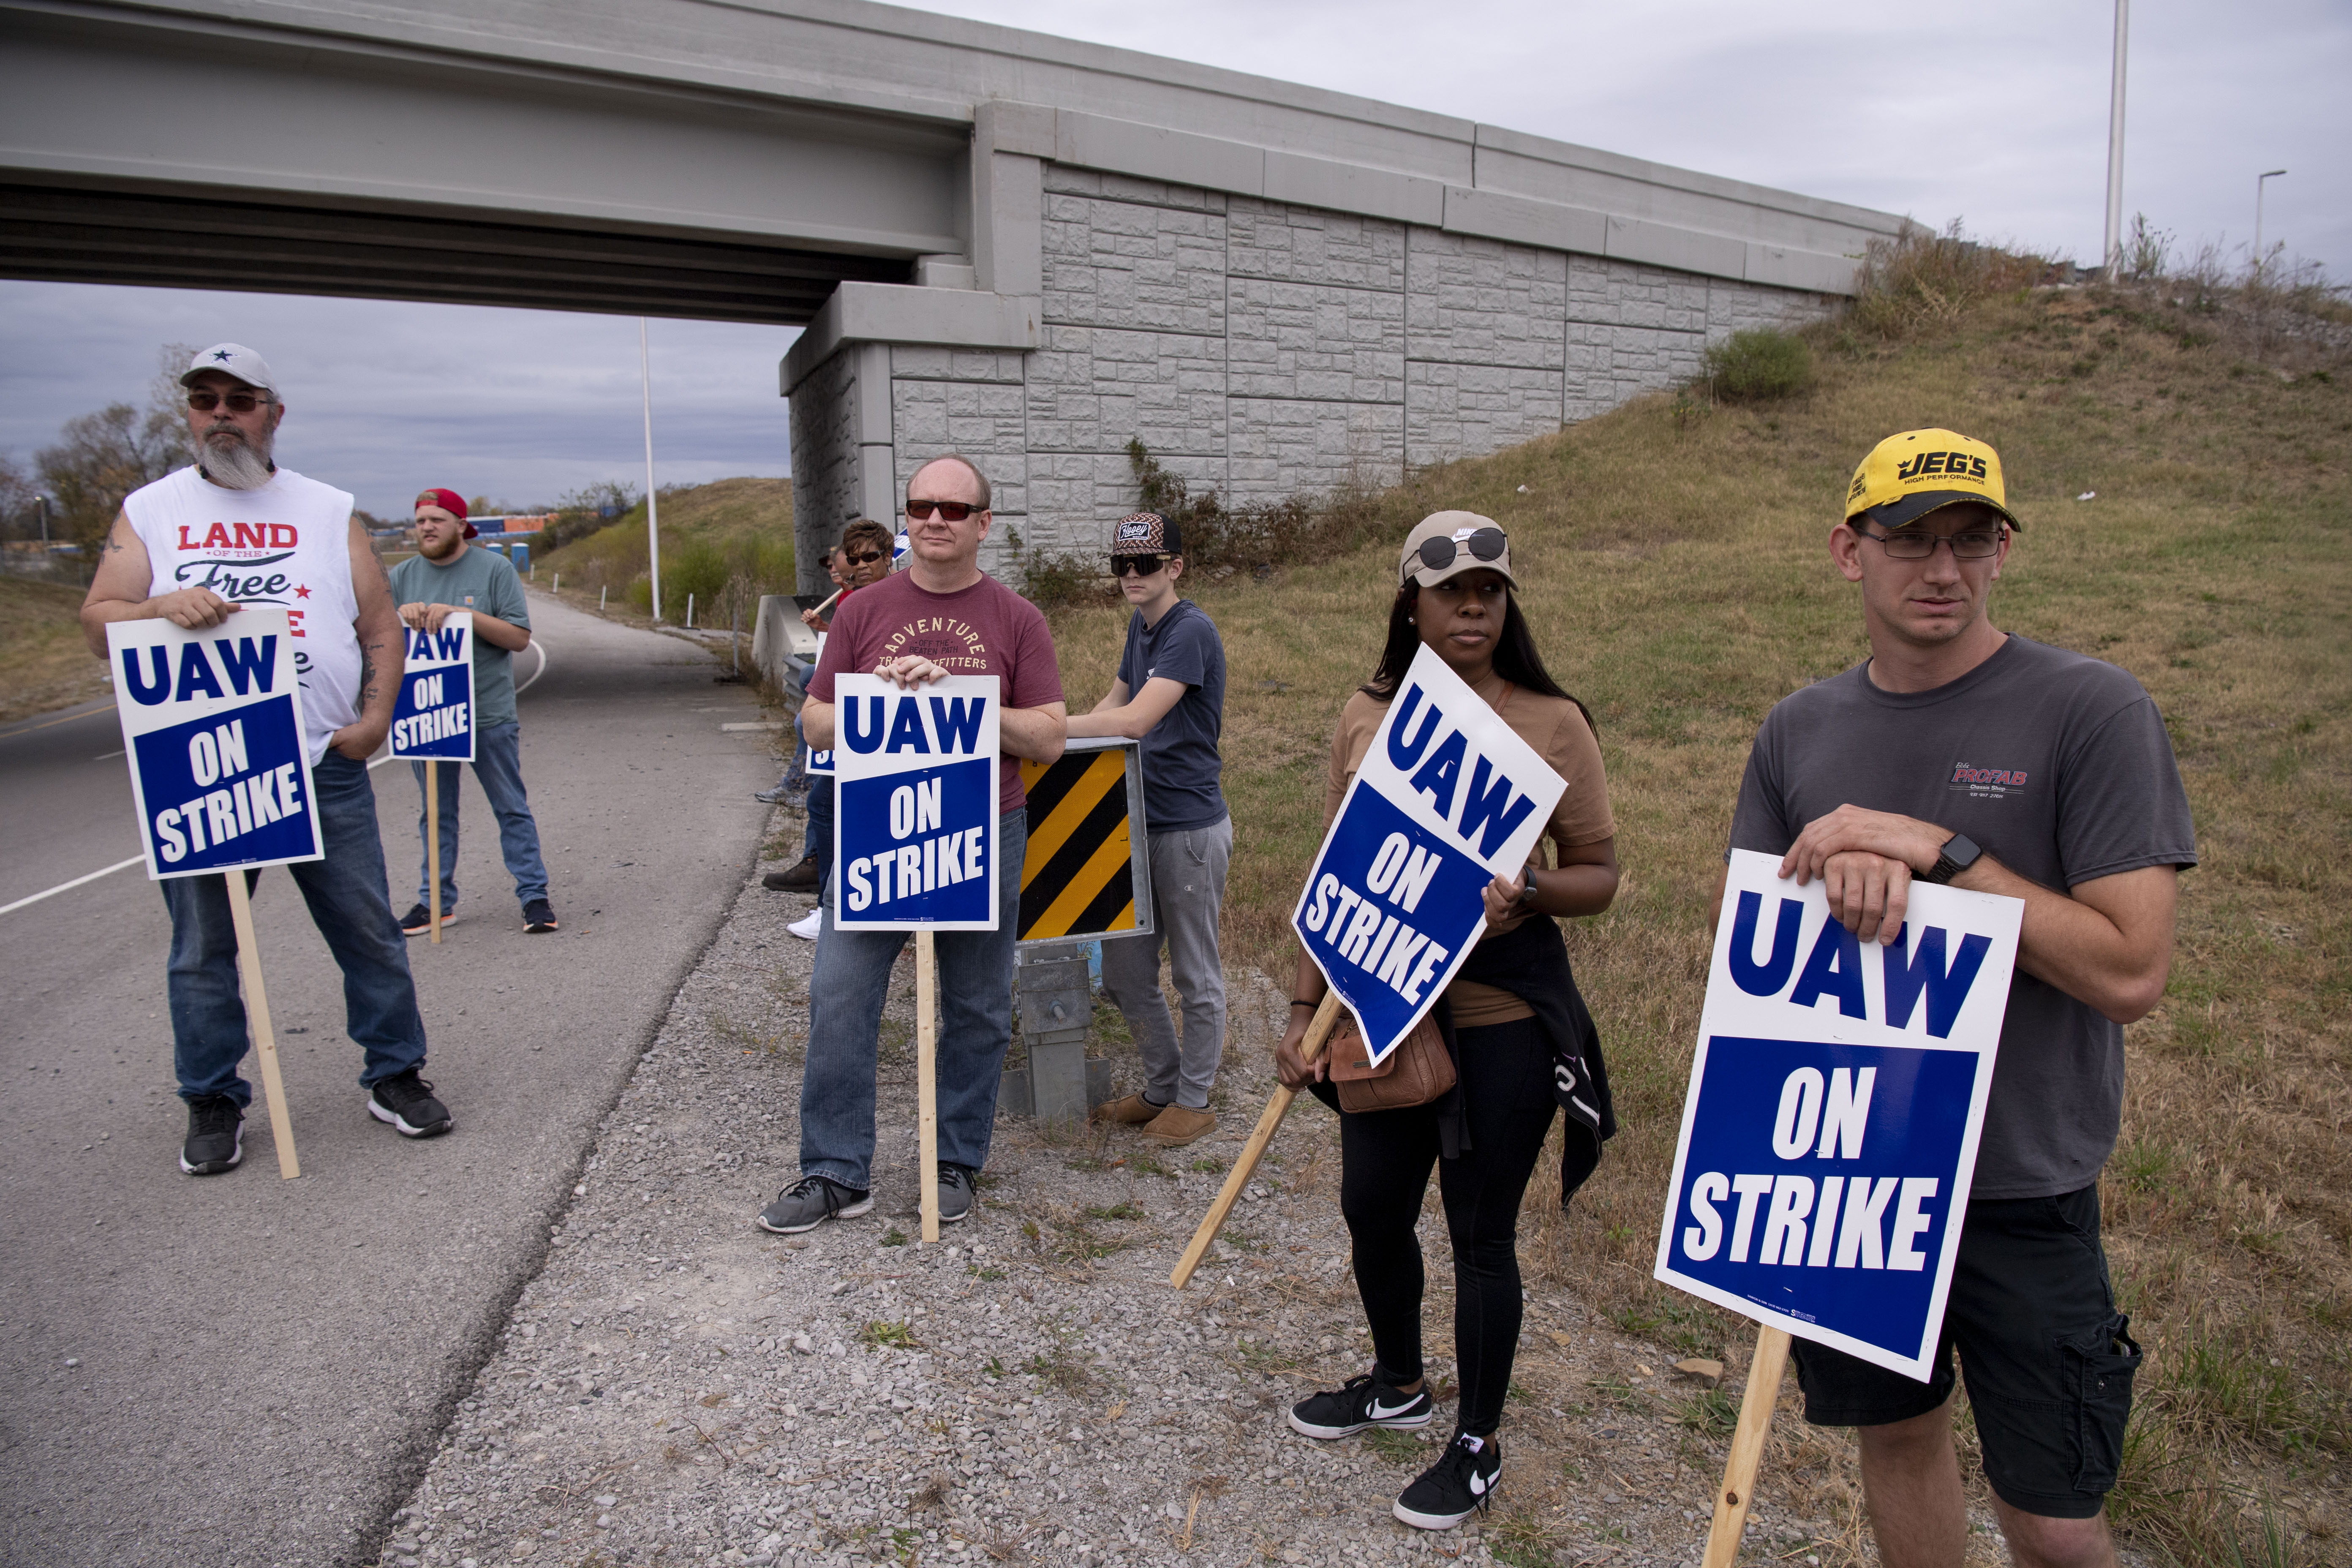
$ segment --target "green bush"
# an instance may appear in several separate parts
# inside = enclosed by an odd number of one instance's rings
[[[1780,400],[1807,391],[1814,381],[1815,368],[1811,350],[1802,340],[1788,332],[1764,327],[1739,331],[1706,351],[1704,374],[1717,399],[1734,403],[1759,403]]]

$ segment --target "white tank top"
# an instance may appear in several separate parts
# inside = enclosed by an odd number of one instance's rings
[[[147,548],[152,568],[149,597],[201,585],[235,603],[283,608],[288,614],[300,687],[309,762],[317,765],[333,731],[356,721],[362,665],[348,542],[354,497],[279,467],[267,485],[251,491],[212,485],[193,464],[132,493],[123,502],[124,514]]]

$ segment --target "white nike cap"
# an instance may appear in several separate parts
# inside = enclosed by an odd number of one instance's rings
[[[254,350],[235,342],[221,342],[201,351],[193,357],[188,368],[180,378],[181,385],[190,385],[197,374],[209,370],[219,371],[233,376],[257,389],[277,393],[278,383],[266,361]]]

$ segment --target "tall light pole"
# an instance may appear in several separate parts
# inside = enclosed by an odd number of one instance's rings
[[[2254,230],[2253,258],[2256,268],[2261,268],[2263,258],[2262,237],[2263,223],[2263,198],[2266,182],[2269,178],[2283,176],[2288,172],[2284,168],[2265,172],[2257,177],[2257,211]]]
[[[2111,92],[2110,134],[2107,172],[2105,235],[2102,264],[2107,281],[2113,282],[2118,275],[2122,234],[2122,195],[2129,0],[2116,0]]]
[[[646,318],[640,318],[641,375],[643,390],[646,477],[646,500],[653,619],[657,623],[662,619],[662,601],[659,573],[658,537],[651,416],[648,334]]]

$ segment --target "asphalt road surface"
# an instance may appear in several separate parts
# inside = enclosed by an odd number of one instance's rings
[[[541,652],[518,658],[524,767],[562,931],[526,936],[487,805],[469,772],[463,784],[459,918],[439,948],[408,947],[432,1047],[426,1074],[455,1115],[449,1136],[412,1143],[366,1115],[336,970],[288,875],[265,871],[254,901],[303,1176],[282,1182],[257,1092],[238,1171],[196,1181],[177,1170],[185,1112],[174,1091],[163,970],[170,926],[158,891],[136,865],[0,915],[0,1562],[14,1564],[315,1565],[361,1561],[423,1470],[446,1416],[483,1361],[513,1295],[536,1268],[586,1143],[740,884],[766,815],[749,796],[776,776],[768,736],[720,727],[760,718],[747,688],[715,684],[710,658],[681,639],[615,626],[533,595]],[[111,705],[0,730],[0,907],[134,856],[138,827]],[[418,790],[405,765],[373,771],[397,911],[415,900]]]

